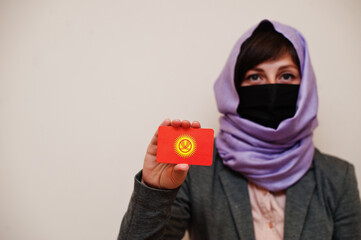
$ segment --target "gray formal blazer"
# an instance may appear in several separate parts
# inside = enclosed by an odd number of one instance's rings
[[[254,232],[250,201],[248,193],[247,180],[240,174],[223,165],[219,156],[215,150],[213,167],[192,166],[184,183],[178,190],[162,190],[150,188],[140,183],[141,173],[136,176],[134,191],[127,211],[123,219],[118,239],[173,239],[181,239],[188,228],[191,239],[228,240],[237,239],[254,240]],[[286,191],[286,200],[284,234],[284,239],[324,240],[331,239],[350,239],[361,240],[361,204],[354,169],[352,165],[340,159],[323,154],[316,150],[311,168],[304,177]]]

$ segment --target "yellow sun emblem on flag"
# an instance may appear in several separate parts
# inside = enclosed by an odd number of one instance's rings
[[[192,136],[188,135],[180,135],[175,141],[174,146],[175,152],[181,157],[187,158],[191,156],[195,153],[196,149],[196,142],[194,138]]]

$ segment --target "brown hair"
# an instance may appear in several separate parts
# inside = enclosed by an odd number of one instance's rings
[[[234,82],[237,90],[239,88],[245,76],[246,72],[261,63],[268,60],[275,60],[283,56],[284,54],[289,53],[293,61],[298,67],[300,72],[300,64],[298,56],[296,51],[292,43],[285,37],[281,33],[277,32],[271,22],[267,20],[263,20],[257,27],[253,32],[251,36],[241,45],[240,52],[237,59],[235,67],[234,78]]]

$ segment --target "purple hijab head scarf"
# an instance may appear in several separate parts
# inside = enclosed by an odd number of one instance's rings
[[[224,68],[214,86],[216,100],[219,112],[223,114],[220,118],[220,131],[215,140],[216,147],[225,165],[240,173],[253,183],[274,192],[286,189],[302,178],[311,165],[314,152],[314,147],[312,139],[313,131],[318,124],[317,120],[318,98],[315,77],[311,63],[305,39],[298,31],[291,27],[275,22],[271,22],[277,32],[281,33],[292,43],[299,57],[302,77],[298,97],[295,115],[291,118],[286,119],[281,122],[277,129],[269,128],[240,117],[237,112],[239,99],[234,82],[234,69],[242,43],[251,36],[256,26],[245,33],[236,43],[228,59]]]

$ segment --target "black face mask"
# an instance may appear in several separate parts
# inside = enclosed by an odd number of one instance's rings
[[[293,117],[296,111],[296,106],[299,89],[299,85],[285,84],[267,84],[261,85],[239,87],[237,90],[240,99],[237,111],[241,117],[252,121],[267,127],[277,129],[278,125],[285,119]]]

